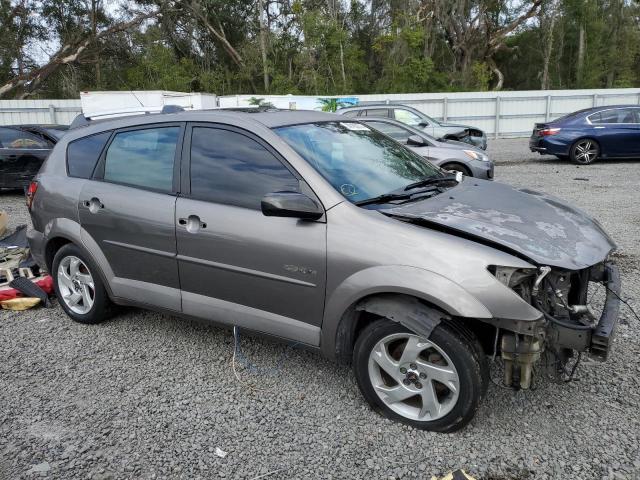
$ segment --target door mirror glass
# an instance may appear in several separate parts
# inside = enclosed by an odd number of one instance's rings
[[[297,218],[307,220],[317,220],[325,213],[316,201],[301,193],[293,192],[274,192],[266,195],[262,198],[261,205],[262,212],[266,216],[286,217]]]
[[[426,141],[421,137],[418,135],[410,135],[412,136],[408,137],[407,144],[411,146],[418,146],[418,147],[427,145]]]

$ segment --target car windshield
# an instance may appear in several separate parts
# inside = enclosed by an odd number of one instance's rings
[[[439,168],[427,162],[421,157],[398,143],[358,122],[327,122],[283,127],[275,129],[278,134],[344,196],[353,203],[401,189],[408,185],[432,177],[443,177]]]

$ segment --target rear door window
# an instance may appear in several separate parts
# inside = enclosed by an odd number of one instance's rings
[[[366,110],[365,110],[367,118],[368,117],[388,117],[388,109],[368,109]]]
[[[111,134],[111,131],[101,133],[86,137],[70,142],[67,148],[67,169],[70,176],[82,178],[90,178],[103,149]]]
[[[13,149],[51,149],[51,144],[41,137],[31,133],[19,129],[9,128],[0,128],[0,148]]]
[[[171,192],[173,187],[174,168],[176,149],[180,132],[180,126],[169,126],[165,127],[148,128],[117,132],[108,147],[105,158],[103,179],[107,181],[146,188],[164,192]]]
[[[299,181],[270,150],[256,140],[239,132],[225,129],[197,126],[192,129],[190,164],[191,196],[198,199],[259,210],[261,206],[262,197],[268,193],[280,191],[299,191]]]

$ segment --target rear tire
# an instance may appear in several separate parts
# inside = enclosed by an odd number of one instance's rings
[[[479,354],[477,344],[469,331],[463,333],[458,328],[443,322],[434,329],[428,339],[418,335],[396,322],[386,319],[380,319],[368,325],[358,337],[353,354],[353,367],[358,385],[364,397],[373,409],[390,419],[404,423],[419,429],[441,432],[451,432],[461,429],[471,421],[487,388],[488,380],[485,357]]]
[[[598,144],[595,140],[587,138],[579,140],[572,145],[570,152],[570,157],[573,162],[580,165],[585,165],[593,163],[600,156],[600,149]]]
[[[60,304],[69,317],[77,322],[87,324],[96,324],[109,318],[113,313],[113,305],[109,298],[97,268],[92,261],[76,245],[69,243],[60,248],[54,256],[52,267],[52,274],[55,292]]]
[[[464,165],[457,163],[448,163],[441,166],[442,169],[456,172],[460,172],[469,177],[473,177],[473,176],[468,168],[467,169]]]

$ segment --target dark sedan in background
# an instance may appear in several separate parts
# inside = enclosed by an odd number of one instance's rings
[[[618,105],[597,107],[577,111],[550,122],[536,124],[529,142],[530,150],[542,154],[554,155],[561,159],[570,159],[577,164],[590,164],[597,159],[620,158],[640,158],[640,105]]]
[[[6,189],[25,188],[38,171],[43,162],[53,147],[69,127],[57,125],[21,125],[19,126],[0,126],[0,189]]]

